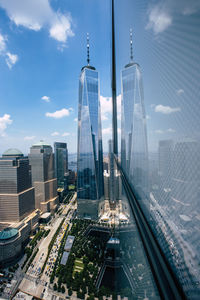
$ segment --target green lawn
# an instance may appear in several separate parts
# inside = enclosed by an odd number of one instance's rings
[[[73,277],[74,277],[75,272],[81,272],[83,269],[84,268],[83,259],[82,258],[80,259],[76,259],[74,264]]]
[[[68,185],[68,189],[70,190],[74,190],[75,189],[75,185]]]

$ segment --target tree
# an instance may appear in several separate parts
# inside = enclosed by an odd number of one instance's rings
[[[65,293],[65,287],[63,285],[61,288],[62,293]]]
[[[68,295],[71,296],[72,294],[72,290],[70,289],[68,289]]]
[[[57,289],[57,284],[55,283],[53,287],[54,291],[58,290]]]

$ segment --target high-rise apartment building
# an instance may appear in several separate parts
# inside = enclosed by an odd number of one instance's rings
[[[8,149],[4,153],[0,159],[0,218],[1,222],[14,222],[20,221],[29,214],[35,209],[34,192],[34,187],[32,187],[30,174],[29,171],[29,162],[28,158],[23,156],[23,155],[19,150],[15,149]]]
[[[32,183],[35,188],[35,206],[43,212],[55,211],[58,203],[57,188],[57,180],[54,173],[54,158],[51,146],[47,144],[42,141],[38,143],[33,145],[30,149],[29,160],[30,160],[32,176]]]
[[[57,177],[57,180],[58,188],[63,188],[65,191],[67,188],[68,168],[68,155],[67,144],[65,143],[59,142],[55,142],[54,145],[54,153],[55,171],[55,177]]]
[[[79,98],[78,121],[78,138],[77,161],[77,176],[78,184],[77,189],[78,211],[79,217],[88,217],[94,219],[98,218],[98,209],[100,200],[104,194],[103,177],[103,163],[102,140],[100,108],[99,91],[99,82],[98,73],[94,67],[90,66],[89,53],[89,43],[88,46],[88,65],[82,68],[82,69],[79,81]]]

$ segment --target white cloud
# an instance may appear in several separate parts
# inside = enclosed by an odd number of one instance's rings
[[[40,98],[46,102],[50,102],[50,97],[48,96],[44,96]]]
[[[14,64],[18,61],[18,55],[14,54],[12,54],[9,52],[7,52],[6,55],[7,55],[6,62],[10,70],[12,68]]]
[[[0,55],[6,58],[5,59],[5,60],[10,70],[14,64],[18,61],[18,56],[15,54],[11,54],[8,50],[7,52],[7,47],[6,43],[7,41],[7,37],[3,36],[0,32]]]
[[[153,29],[154,33],[157,34],[162,32],[168,28],[173,22],[173,18],[175,14],[178,15],[190,15],[195,13],[199,11],[200,9],[200,1],[196,0],[165,0],[153,6],[150,6],[150,9],[148,9],[148,24],[146,25],[146,29]]]
[[[12,124],[13,121],[10,119],[10,115],[8,114],[4,114],[3,117],[0,117],[0,136],[4,137],[6,135],[5,132],[6,129],[8,125]]]
[[[160,130],[162,129],[155,130],[155,133],[158,134],[171,133],[177,132],[173,129],[171,128],[170,128],[166,130]]]
[[[112,128],[110,127],[106,128],[103,128],[102,131],[102,135],[111,135],[112,133]]]
[[[0,53],[4,52],[6,49],[6,37],[4,37],[0,32]]]
[[[163,130],[157,129],[159,130],[155,130],[155,133],[159,134],[163,134],[165,132]]]
[[[50,4],[50,0],[0,0],[0,6],[6,10],[7,14],[11,21],[15,23],[16,26],[22,26],[30,30],[38,31],[43,28],[47,28],[49,32],[50,37],[54,38],[56,40],[65,44],[68,38],[74,35],[71,27],[72,25],[72,20],[69,14],[63,14],[57,11],[57,12],[53,10]]]
[[[25,135],[24,140],[32,140],[36,138],[36,136],[26,136]]]
[[[101,113],[101,117],[102,121],[110,119],[109,118],[109,114],[113,113],[112,112],[112,101],[111,97],[108,97],[100,96]]]
[[[62,135],[63,137],[68,136],[71,134],[67,132],[64,132]]]
[[[179,89],[176,91],[177,95],[179,95],[184,94],[184,90],[183,89]]]
[[[51,37],[55,39],[60,42],[64,43],[66,42],[68,37],[70,37],[74,36],[74,34],[71,28],[71,18],[68,16],[63,15],[58,13],[56,16],[55,20],[52,25],[49,32]]]
[[[74,118],[74,122],[78,122],[78,118]]]
[[[56,136],[60,135],[59,132],[55,132],[51,133],[51,136]]]
[[[181,111],[180,107],[173,107],[175,108],[168,106],[160,105],[156,105],[155,108],[155,112],[159,112],[165,114],[169,114]]]
[[[172,23],[172,17],[171,17],[166,9],[160,5],[156,5],[149,10],[149,13],[148,17],[149,19],[146,29],[153,29],[154,33],[157,34],[162,32],[168,28]]]
[[[172,133],[176,132],[174,129],[170,128],[166,130],[168,131],[166,132]]]
[[[101,120],[104,121],[109,120],[111,119],[112,111],[112,99],[113,98],[109,97],[100,96],[101,114]],[[121,94],[117,96],[117,116],[120,121],[121,118]]]
[[[71,109],[69,109],[63,108],[63,109],[56,111],[52,113],[48,112],[44,115],[47,117],[51,117],[52,118],[59,119],[70,115],[70,113]]]

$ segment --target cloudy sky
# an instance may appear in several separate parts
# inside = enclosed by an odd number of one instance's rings
[[[76,152],[78,92],[78,81],[81,68],[86,64],[86,32],[90,33],[90,41],[91,63],[99,71],[100,85],[102,122],[104,145],[104,150],[107,151],[107,142],[111,134],[110,48],[110,3],[106,0],[0,0],[0,153],[11,147],[18,148],[27,154],[30,146],[34,143],[42,139],[52,144],[56,141],[64,141],[68,143],[69,152]],[[199,36],[200,20],[199,16],[200,8],[199,1],[191,0],[165,1],[125,0],[121,1],[116,0],[116,22],[118,117],[119,133],[120,135],[120,114],[121,94],[120,71],[129,61],[129,29],[133,27],[134,60],[140,64],[142,70],[144,87],[144,98],[147,117],[147,126],[149,149],[153,151],[157,149],[158,141],[165,138],[172,139],[188,136],[191,131],[198,135],[199,116],[195,113],[199,108],[199,57],[200,43]]]

